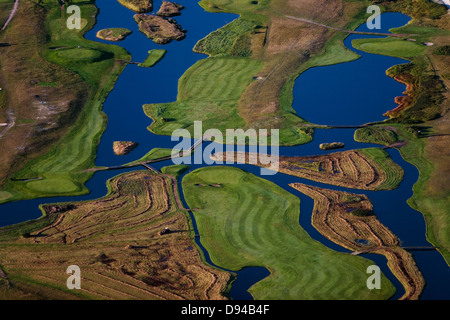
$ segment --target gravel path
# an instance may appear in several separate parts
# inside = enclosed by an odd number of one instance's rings
[[[19,0],[15,0],[15,3],[13,8],[8,19],[5,23],[1,30],[1,31],[5,30],[9,23],[10,23],[14,16],[17,11],[19,3]]]

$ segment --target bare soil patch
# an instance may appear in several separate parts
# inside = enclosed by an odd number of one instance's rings
[[[163,1],[161,5],[161,6],[156,14],[159,16],[165,17],[169,17],[181,15],[181,10],[185,8],[182,5],[175,3],[167,1]]]

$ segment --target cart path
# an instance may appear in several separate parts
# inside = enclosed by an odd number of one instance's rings
[[[295,20],[322,27],[338,31],[345,32],[351,34],[373,35],[385,36],[398,37],[404,38],[405,37],[415,36],[415,34],[396,34],[390,33],[370,32],[356,31],[348,30],[330,26],[323,24],[307,19],[292,16],[286,15],[284,15],[284,17]]]
[[[18,9],[19,1],[20,0],[15,0],[14,6],[8,18],[8,19],[3,26],[1,30],[2,31],[6,29],[6,28],[9,24],[15,15]]]

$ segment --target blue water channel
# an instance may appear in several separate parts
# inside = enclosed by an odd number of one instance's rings
[[[104,110],[108,117],[108,125],[99,145],[96,164],[100,166],[114,166],[138,159],[155,147],[172,148],[176,143],[167,136],[158,136],[148,132],[147,127],[152,122],[143,112],[142,104],[176,101],[178,80],[186,70],[205,55],[194,53],[192,49],[198,40],[236,18],[234,14],[206,12],[197,4],[183,0],[178,2],[186,7],[180,16],[175,18],[180,25],[188,31],[185,39],[165,45],[157,45],[140,32],[133,18],[133,12],[121,6],[117,1],[97,0],[96,5],[101,9],[96,25],[85,37],[90,40],[101,41],[95,37],[96,31],[111,27],[126,27],[134,32],[126,39],[119,43],[131,53],[133,61],[142,62],[150,49],[161,48],[168,50],[166,56],[153,68],[142,68],[132,64],[128,65],[120,76],[113,90],[105,101]],[[383,119],[382,113],[394,107],[394,97],[401,94],[405,86],[385,76],[385,70],[393,65],[405,62],[400,59],[358,52],[362,57],[352,62],[307,70],[295,82],[293,108],[304,118],[314,123],[338,125],[356,125]],[[372,201],[379,220],[397,235],[405,246],[416,246],[429,245],[425,238],[425,224],[422,214],[410,208],[405,201],[412,196],[412,185],[417,181],[418,173],[415,167],[404,161],[397,150],[390,148],[389,153],[395,162],[402,166],[406,176],[396,191],[364,192]],[[137,169],[130,168],[125,170],[97,172],[86,185],[91,193],[76,197],[61,197],[27,200],[0,205],[0,227],[40,217],[39,204],[94,199],[104,196],[107,191],[105,182],[120,173]],[[428,283],[420,299],[450,299],[449,283],[450,271],[442,256],[437,251],[413,252],[419,268]],[[321,184],[283,174],[278,173],[274,176],[262,176],[299,197],[301,201],[300,225],[309,233],[312,238],[337,251],[349,252],[325,238],[311,226],[312,199],[289,187],[288,183],[299,182],[322,187],[361,193],[360,191]],[[355,142],[353,138],[354,129],[322,129],[315,132],[314,141],[306,145],[280,148],[280,155],[301,156],[328,153],[318,148],[319,144],[325,142],[341,141],[345,143],[345,150],[377,146]],[[253,299],[247,291],[250,286],[269,275],[268,269],[260,267],[251,267],[235,272],[237,276],[230,293],[231,298],[238,300]],[[404,289],[388,268],[384,256],[373,255],[362,255],[375,262],[397,289],[394,300],[403,295]],[[391,28],[404,25],[410,19],[402,14],[389,13],[382,15],[382,32],[386,32]],[[128,155],[119,157],[113,154],[112,143],[117,140],[129,140],[138,142],[140,146]],[[260,168],[242,163],[235,166],[260,176]],[[214,265],[202,245],[200,236],[195,239],[203,251],[208,262]],[[173,163],[169,160],[152,165],[158,169]],[[352,35],[345,40],[345,45],[351,49],[351,40],[362,36]],[[190,171],[205,166],[204,164],[192,164]],[[156,0],[153,7],[158,8],[162,0]],[[367,31],[364,24],[358,30]]]

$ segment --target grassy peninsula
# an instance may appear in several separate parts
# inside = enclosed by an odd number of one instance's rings
[[[165,55],[167,51],[163,49],[154,49],[149,51],[148,52],[148,56],[144,62],[137,64],[141,67],[151,67],[157,64]]]
[[[94,25],[97,12],[95,5],[80,0],[71,2],[81,8],[82,30],[68,29],[66,25],[66,16],[61,14],[61,9],[56,1],[47,0],[36,4],[24,1],[19,3],[19,11],[6,30],[0,34],[0,39],[16,45],[1,48],[2,63],[6,66],[2,71],[2,75],[6,82],[3,89],[8,96],[7,106],[1,112],[8,114],[14,127],[2,136],[2,164],[8,167],[1,170],[2,196],[0,202],[56,195],[74,195],[86,193],[85,183],[93,174],[82,171],[94,165],[94,160],[99,139],[106,125],[106,118],[102,110],[102,103],[125,66],[125,62],[131,60],[127,51],[120,47],[88,41],[82,36]],[[48,106],[58,106],[58,110],[47,110]],[[25,71],[30,82],[22,81]],[[41,179],[32,181],[22,181],[37,177]],[[37,108],[28,108],[33,104]],[[6,178],[13,177],[14,181]]]
[[[394,290],[389,281],[383,276],[381,290],[368,290],[366,286],[366,269],[372,262],[357,256],[336,252],[314,240],[299,226],[299,199],[283,189],[268,181],[236,168],[228,167],[205,167],[187,174],[182,182],[186,200],[190,208],[199,208],[194,213],[202,243],[208,251],[212,260],[216,265],[233,270],[239,270],[246,266],[263,266],[269,269],[271,274],[266,278],[252,286],[249,291],[255,299],[385,299],[391,296]]]
[[[199,3],[205,10],[213,12],[230,12],[240,14],[239,18],[231,22],[198,42],[193,50],[210,55],[209,57],[194,64],[180,79],[177,100],[172,102],[144,105],[144,111],[154,120],[149,130],[157,134],[169,135],[177,128],[192,129],[193,120],[202,120],[205,129],[212,128],[222,129],[227,128],[280,129],[280,144],[285,145],[293,145],[311,142],[313,132],[307,121],[296,114],[292,108],[292,88],[296,77],[302,72],[310,67],[347,61],[357,58],[356,54],[344,48],[342,44],[345,33],[289,18],[288,15],[309,18],[319,22],[350,28],[356,28],[358,21],[362,22],[364,2],[328,1],[316,1],[308,0],[297,3],[290,1],[261,1],[244,4],[238,1],[204,0]],[[318,12],[317,7],[323,8]]]
[[[392,29],[391,32],[416,34],[410,40],[374,39],[354,40],[355,47],[364,51],[407,59],[411,62],[390,68],[386,74],[407,85],[404,94],[396,99],[398,106],[387,113],[391,119],[375,127],[359,129],[355,137],[358,141],[373,142],[386,145],[396,141],[402,141],[404,146],[399,149],[404,159],[416,166],[419,172],[419,179],[413,187],[414,194],[408,201],[409,205],[424,215],[427,227],[426,234],[428,239],[441,253],[450,266],[450,217],[448,207],[450,200],[450,188],[446,178],[450,172],[448,140],[448,121],[450,105],[448,86],[450,86],[450,56],[443,54],[442,48],[450,41],[450,17],[443,6],[424,0],[417,1],[404,0],[395,2],[389,1],[377,1],[378,4],[384,5],[385,10],[402,12],[411,16],[413,20],[404,27]]]

